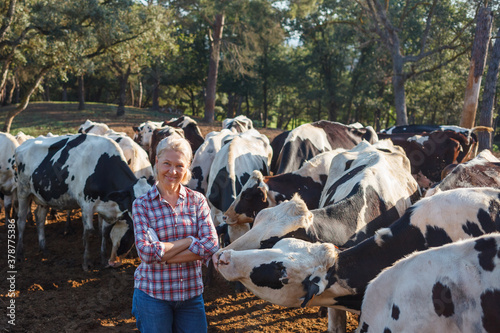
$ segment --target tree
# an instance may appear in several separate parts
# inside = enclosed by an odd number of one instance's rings
[[[392,81],[395,107],[397,116],[396,125],[403,125],[408,124],[408,119],[406,107],[406,98],[405,83],[410,78],[439,68],[450,64],[466,52],[468,46],[464,43],[463,36],[471,22],[456,25],[450,29],[441,29],[452,20],[464,20],[460,5],[456,2],[434,0],[430,3],[414,3],[407,1],[390,6],[388,1],[384,5],[378,0],[357,0],[362,9],[362,16],[369,19],[359,27],[369,36],[373,30],[390,55],[392,62]],[[434,18],[437,12],[449,13],[448,17],[440,17],[439,21]],[[392,21],[391,17],[400,18]],[[417,31],[419,35],[411,33]]]

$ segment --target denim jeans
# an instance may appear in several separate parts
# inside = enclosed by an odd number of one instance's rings
[[[166,301],[153,298],[139,289],[134,289],[132,312],[136,319],[136,325],[141,333],[207,333],[207,323],[204,305],[204,301],[202,295],[193,298],[185,301]]]

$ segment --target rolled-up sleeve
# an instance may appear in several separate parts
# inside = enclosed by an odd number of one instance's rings
[[[198,232],[197,239],[194,238],[188,250],[203,258],[204,263],[208,264],[208,262],[213,254],[217,252],[219,248],[218,239],[216,231],[211,218],[209,205],[204,197],[199,198],[197,213]]]
[[[149,234],[148,236],[148,230],[150,227],[146,208],[143,199],[139,198],[134,201],[132,210],[134,230],[136,248],[142,261],[149,264],[162,262],[161,261],[165,251],[164,245],[159,241],[153,240]]]

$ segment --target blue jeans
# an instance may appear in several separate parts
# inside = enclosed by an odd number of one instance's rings
[[[203,297],[200,295],[185,301],[166,301],[153,298],[139,289],[134,289],[133,299],[132,312],[136,319],[136,327],[143,333],[203,333],[207,333],[207,323]]]

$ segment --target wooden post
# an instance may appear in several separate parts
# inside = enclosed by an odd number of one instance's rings
[[[492,11],[488,8],[482,8],[478,13],[475,37],[473,44],[469,75],[465,93],[464,105],[461,118],[460,127],[471,128],[474,126],[477,107],[482,75],[485,66],[486,56],[488,52],[488,47],[490,38],[493,16]]]

